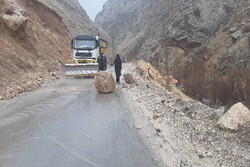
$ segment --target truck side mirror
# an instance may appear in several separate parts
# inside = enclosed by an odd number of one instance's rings
[[[73,46],[73,40],[71,40],[71,49],[75,48]]]

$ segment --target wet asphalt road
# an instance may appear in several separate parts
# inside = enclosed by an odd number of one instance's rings
[[[130,114],[134,110],[126,102],[121,91],[118,90],[111,94],[105,95],[99,94],[94,87],[92,78],[85,79],[75,78],[63,78],[33,93],[26,94],[7,102],[0,103],[0,167],[153,167],[153,158],[143,143],[141,138],[136,129],[131,121]]]

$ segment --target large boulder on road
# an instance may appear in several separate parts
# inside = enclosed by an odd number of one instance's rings
[[[111,71],[102,71],[98,73],[97,74],[94,79],[94,82],[97,89],[100,93],[104,93],[105,94],[113,92],[115,89],[115,82]]]
[[[240,127],[248,122],[250,122],[250,112],[248,108],[246,107],[241,103],[238,103],[234,105],[219,119],[218,124],[221,128],[225,129],[234,130],[238,130]]]

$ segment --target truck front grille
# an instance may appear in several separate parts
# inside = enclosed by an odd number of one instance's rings
[[[76,58],[79,59],[88,58],[92,58],[92,53],[76,53]]]

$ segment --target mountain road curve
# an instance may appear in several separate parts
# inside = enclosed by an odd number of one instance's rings
[[[131,117],[130,113],[132,109],[119,89],[110,94],[99,94],[94,86],[93,78],[63,78],[46,85],[33,93],[25,93],[14,99],[0,103],[0,167],[154,167],[153,157],[145,145],[136,129],[130,126]]]

